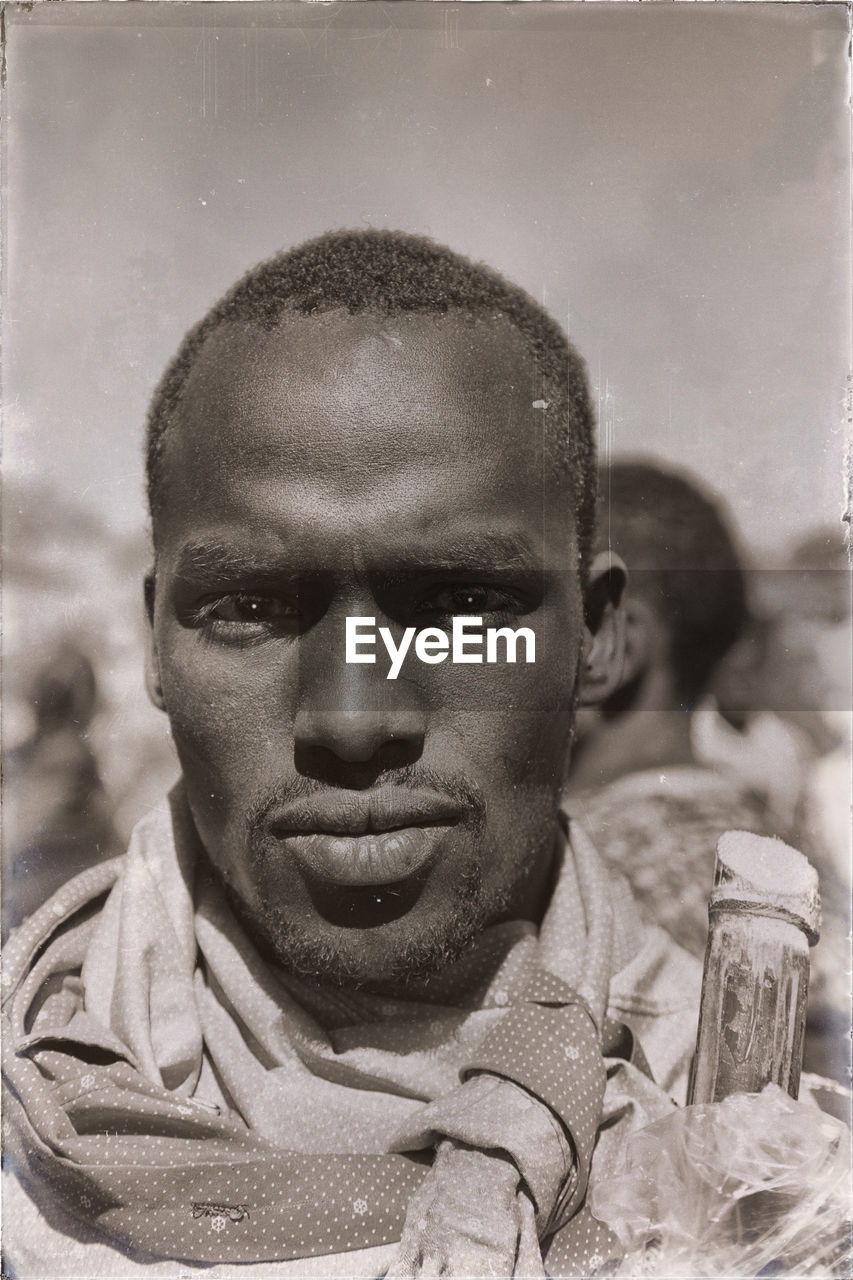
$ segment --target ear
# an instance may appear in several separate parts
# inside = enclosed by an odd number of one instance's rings
[[[159,658],[153,630],[155,591],[155,575],[153,570],[146,575],[144,582],[144,598],[147,621],[145,653],[145,684],[149,699],[156,708],[162,711],[166,711],[160,676]]]
[[[665,652],[666,641],[661,632],[661,627],[653,610],[642,600],[627,592],[622,605],[625,631],[625,654],[621,685],[628,685],[645,669],[656,652]]]
[[[585,624],[582,663],[579,686],[579,706],[591,706],[603,702],[622,684],[625,658],[625,612],[623,602],[624,591],[627,580],[627,571],[621,559],[610,551],[603,551],[595,556],[591,565],[585,599]]]

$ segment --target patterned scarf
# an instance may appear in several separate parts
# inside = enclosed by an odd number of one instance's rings
[[[629,929],[618,928],[619,954],[615,954],[613,884],[581,830],[572,827],[548,912],[540,927],[520,920],[486,928],[472,952],[402,1000],[325,988],[287,976],[263,959],[233,914],[199,850],[180,787],[135,830],[128,855],[77,876],[23,926],[7,947],[3,984],[9,1151],[25,1179],[49,1187],[75,1214],[127,1249],[153,1256],[200,1262],[242,1262],[284,1259],[370,1247],[399,1239],[408,1201],[428,1169],[431,1151],[440,1136],[510,1152],[533,1191],[540,1237],[552,1233],[575,1215],[583,1200],[604,1092],[602,1041],[615,1033],[604,1017],[609,978],[628,961],[636,942]],[[568,1175],[535,1165],[549,1126],[569,1155]]]

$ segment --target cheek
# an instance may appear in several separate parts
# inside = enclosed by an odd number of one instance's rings
[[[577,657],[574,650],[562,644],[558,628],[552,638],[541,627],[537,632],[536,660],[532,663],[521,662],[458,666],[447,664],[430,669],[428,699],[431,706],[431,729],[435,739],[455,740],[464,753],[471,773],[492,786],[499,800],[519,788],[535,789],[562,784],[571,738]]]
[[[180,629],[160,650],[168,656],[161,663],[161,679],[164,699],[178,753],[190,783],[203,771],[204,788],[224,796],[246,788],[247,778],[255,790],[264,773],[263,761],[267,756],[284,750],[283,736],[290,721],[287,704],[287,677],[281,663],[272,664],[256,650],[226,650],[205,644],[193,633]]]

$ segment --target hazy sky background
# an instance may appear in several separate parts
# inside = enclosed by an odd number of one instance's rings
[[[185,330],[249,264],[330,227],[370,225],[424,232],[500,269],[546,303],[586,356],[599,399],[602,444],[617,450],[643,450],[688,465],[726,495],[749,542],[769,564],[795,534],[842,514],[842,429],[849,329],[846,17],[843,5],[550,5],[371,3],[342,4],[37,4],[30,12],[10,10],[6,135],[5,458],[12,477],[42,477],[66,498],[93,505],[120,532],[144,524],[141,430],[150,391]]]

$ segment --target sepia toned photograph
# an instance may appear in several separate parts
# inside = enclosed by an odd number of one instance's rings
[[[3,1280],[225,1279],[849,1277],[853,1272],[851,927],[853,758],[851,571],[851,164],[849,8],[841,3],[450,3],[445,0],[150,0],[146,4],[73,1],[3,6],[2,173],[3,634],[2,661]]]

